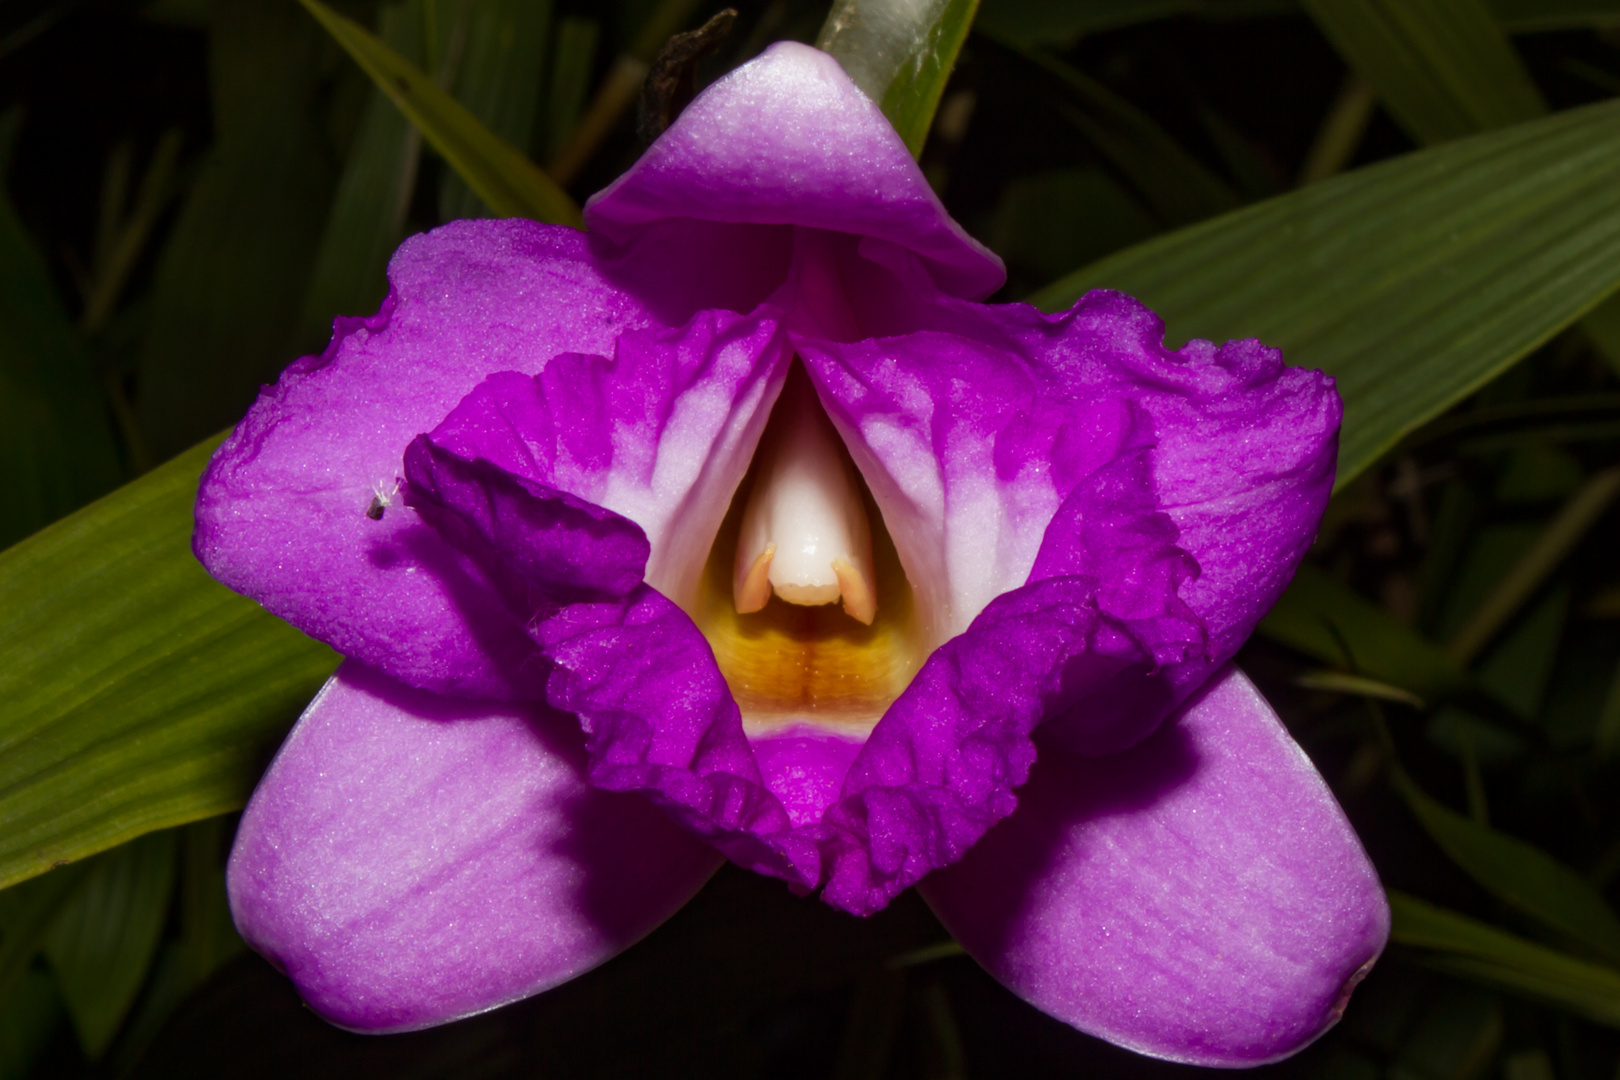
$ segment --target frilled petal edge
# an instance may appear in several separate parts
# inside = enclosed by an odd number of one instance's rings
[[[1113,692],[1203,648],[1203,630],[1175,595],[1192,568],[1147,490],[1149,439],[1140,426],[1126,422],[1116,457],[1076,485],[1057,522],[1057,550],[1081,544],[1086,552],[1046,558],[1051,575],[996,598],[968,628],[936,651],[852,759],[835,803],[817,820],[803,809],[805,782],[827,796],[828,768],[813,777],[782,759],[782,750],[822,757],[825,746],[768,746],[766,777],[708,644],[684,612],[655,590],[643,585],[622,598],[562,607],[537,617],[529,629],[553,670],[546,689],[551,706],[578,715],[588,735],[591,782],[615,791],[641,791],[742,865],[808,890],[826,882],[825,900],[857,914],[871,914],[931,870],[958,859],[994,823],[1011,812],[1034,755],[1033,732],[1046,716],[1070,703]],[[492,556],[503,565],[515,565],[517,554]]]
[[[987,970],[1019,996],[1073,1026],[1147,1055],[1208,1066],[1252,1066],[1293,1054],[1331,1026],[1388,938],[1389,913],[1376,873],[1326,785],[1247,677],[1228,665],[1149,739],[1122,754],[1092,759],[1043,749],[1014,815],[997,826],[960,863],[932,874],[919,888],[946,926]]]
[[[405,687],[352,661],[344,664],[311,705],[275,759],[243,815],[228,871],[228,890],[237,927],[248,942],[290,976],[313,1009],[340,1026],[371,1033],[410,1030],[476,1013],[547,989],[593,968],[645,935],[685,903],[719,866],[720,855],[640,798],[601,791],[586,782],[581,738],[571,718],[533,707],[460,702]]]

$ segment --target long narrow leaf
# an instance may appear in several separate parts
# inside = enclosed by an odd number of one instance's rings
[[[104,1053],[140,990],[157,948],[174,887],[176,836],[171,830],[150,834],[103,856],[61,909],[45,941],[46,951],[86,1055],[95,1060]]]
[[[334,654],[210,579],[191,555],[189,539],[197,478],[213,447],[198,447],[0,555],[0,729],[0,887],[147,833],[242,806],[278,737],[337,663]]]
[[[0,547],[4,547],[112,488],[122,479],[119,462],[93,370],[51,286],[46,267],[15,214],[8,197],[0,189]]]
[[[1419,142],[1431,144],[1535,118],[1545,113],[1545,103],[1484,0],[1304,0],[1304,6],[1343,57],[1377,89],[1387,108]]]
[[[1395,686],[1431,703],[1460,693],[1468,684],[1466,673],[1448,659],[1441,649],[1416,632],[1394,621],[1382,610],[1307,562],[1301,566],[1289,588],[1258,628],[1261,634],[1348,672]]]
[[[1620,0],[1491,0],[1491,7],[1496,17],[1507,28],[1515,33],[1575,29],[1594,27],[1611,27],[1620,23]]]
[[[838,58],[857,84],[876,101],[914,154],[920,154],[942,94],[977,11],[979,0],[924,0],[910,3],[893,0],[839,0],[830,11],[816,45]]]
[[[1093,287],[1117,288],[1138,296],[1167,319],[1170,339],[1257,337],[1283,349],[1290,362],[1335,374],[1346,408],[1337,483],[1345,485],[1402,437],[1464,397],[1588,311],[1620,284],[1620,104],[1605,103],[1434,148],[1348,174],[1137,246],[1064,278],[1033,298],[1047,310],[1062,308]]]
[[[551,24],[551,0],[486,0],[468,9],[466,38],[456,70],[454,96],[494,134],[525,154],[534,152],[530,143],[540,99],[542,74]],[[445,176],[440,191],[440,216],[442,220],[477,216],[490,212],[460,176]]]
[[[1058,46],[1065,49],[1082,36],[1178,16],[1203,17],[1222,21],[1289,14],[1297,10],[1296,0],[983,0],[979,23],[985,29],[1029,47]],[[1515,33],[1605,27],[1620,24],[1620,0],[1490,0],[1490,9],[1505,28]]]
[[[361,26],[316,0],[299,0],[404,113],[469,186],[499,216],[527,216],[545,222],[578,226],[582,221],[578,207],[561,188],[523,154],[485,127],[467,108]]]
[[[1588,949],[1611,964],[1620,964],[1620,919],[1584,878],[1534,845],[1505,834],[1450,809],[1427,795],[1398,767],[1392,771],[1395,785],[1424,829],[1455,863],[1495,896]]]
[[[302,350],[319,348],[328,334],[301,339],[299,316],[335,180],[309,100],[314,90],[322,38],[318,28],[282,0],[238,0],[216,6],[209,43],[217,136],[182,207],[156,266],[147,327],[139,353],[137,419],[155,460],[165,460],[239,418],[265,384]]]
[[[1612,1027],[1620,1027],[1620,971],[1592,964],[1528,941],[1481,922],[1393,890],[1389,894],[1392,916],[1391,942],[1418,950],[1420,962],[1431,968],[1565,1008]]]
[[[1229,185],[1184,148],[1151,118],[1098,82],[1069,65],[1037,51],[1019,48],[1015,43],[993,38],[1060,81],[1070,92],[1076,105],[1065,112],[1099,152],[1136,187],[1162,221],[1170,225],[1182,225],[1207,218],[1236,207],[1240,200]]]
[[[389,256],[403,238],[405,219],[416,180],[421,153],[421,135],[380,89],[373,87],[340,176],[303,303],[302,323],[309,338],[321,339],[330,333],[334,316],[362,314],[375,310],[387,292],[385,270]],[[402,5],[382,7],[378,17],[383,41],[411,60],[422,55],[422,0],[410,0]]]

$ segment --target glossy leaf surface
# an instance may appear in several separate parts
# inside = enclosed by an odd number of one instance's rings
[[[837,0],[815,44],[838,58],[857,84],[878,103],[915,156],[920,154],[944,89],[975,17],[979,0],[925,0],[915,3],[898,3],[893,0]]]
[[[213,447],[206,443],[0,555],[0,706],[0,886],[159,829],[241,807],[282,732],[337,663],[334,654],[210,579],[190,553],[191,514],[198,476]]]
[[[1282,348],[1290,363],[1323,369],[1336,376],[1345,407],[1337,484],[1345,485],[1406,434],[1460,400],[1591,309],[1620,284],[1620,105],[1604,103],[1377,164],[1139,245],[1061,279],[1032,298],[1047,311],[1064,307],[1091,288],[1118,288],[1144,300],[1167,320],[1169,339],[1255,337]]]

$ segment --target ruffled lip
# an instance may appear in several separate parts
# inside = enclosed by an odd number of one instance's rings
[[[1075,487],[1051,522],[1030,582],[997,598],[960,634],[935,651],[855,755],[835,802],[816,820],[795,820],[765,781],[708,643],[683,611],[639,578],[647,556],[646,538],[633,522],[554,488],[551,463],[531,455],[524,462],[539,475],[519,475],[477,454],[489,426],[468,423],[457,410],[434,434],[420,437],[406,454],[407,499],[450,545],[529,607],[529,632],[552,671],[545,685],[549,705],[577,715],[587,733],[591,781],[606,790],[642,792],[738,863],[808,891],[825,885],[824,900],[852,912],[870,914],[933,869],[956,861],[992,824],[1011,813],[1036,752],[1031,736],[1043,720],[1129,678],[1148,679],[1162,666],[1204,657],[1204,628],[1175,594],[1197,565],[1175,545],[1175,529],[1152,502],[1149,460],[1153,442],[1146,414],[1132,413],[1111,460]],[[464,406],[481,414],[491,394],[528,395],[537,381],[512,374],[491,377]]]

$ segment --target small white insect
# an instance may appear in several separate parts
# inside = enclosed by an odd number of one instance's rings
[[[400,488],[400,482],[396,477],[390,489],[384,492],[383,481],[374,482],[372,486],[374,496],[365,513],[370,520],[376,521],[382,519],[387,508],[393,505]]]

